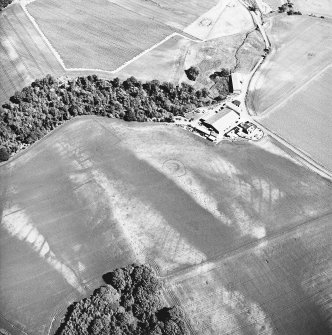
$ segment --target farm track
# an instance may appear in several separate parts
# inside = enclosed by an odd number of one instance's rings
[[[166,279],[171,280],[184,276],[190,277],[206,265],[208,265],[212,262],[224,262],[252,250],[256,247],[263,243],[274,241],[281,239],[287,234],[291,234],[314,224],[318,220],[327,217],[332,216],[332,212],[328,212],[318,217],[309,219],[294,226],[285,229],[281,231],[278,231],[260,239],[252,241],[241,246],[237,248],[226,252],[222,254],[218,253],[211,257],[207,260],[197,265],[194,265],[187,268],[165,276],[159,277],[164,280]],[[214,263],[211,269],[209,266],[209,271],[218,266]]]

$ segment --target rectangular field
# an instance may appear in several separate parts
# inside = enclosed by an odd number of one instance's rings
[[[37,0],[27,6],[28,11],[32,15],[47,38],[60,55],[67,68],[81,68],[109,70],[114,70],[123,64],[160,41],[172,33],[174,29],[166,25],[140,15],[136,12],[130,11],[106,0],[81,1],[77,0],[70,1],[64,0]]]
[[[332,66],[329,66],[293,95],[289,97],[275,109],[264,115],[261,121],[265,126],[307,154],[313,159],[320,163],[326,168],[332,171],[332,152],[331,148],[332,138],[331,132],[332,118],[331,112],[332,100],[332,95],[328,93],[332,85]]]

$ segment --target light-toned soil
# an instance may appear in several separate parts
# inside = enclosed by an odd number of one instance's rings
[[[175,30],[168,26],[120,7],[106,0],[92,0],[87,3],[79,0],[68,1],[64,0],[37,0],[26,6],[28,10],[52,45],[60,55],[67,68],[81,68],[109,70],[114,70],[123,64],[160,41]]]
[[[226,144],[215,146],[192,134],[176,127],[154,124],[126,123],[116,120],[89,117],[71,121],[31,148],[0,168],[1,204],[2,212],[0,240],[1,269],[0,274],[1,289],[0,304],[1,314],[8,320],[33,334],[45,334],[54,314],[64,315],[66,306],[100,283],[101,275],[113,268],[135,260],[151,264],[161,276],[177,276],[181,271],[204,262],[212,263],[228,255],[253,246],[264,245],[285,231],[292,230],[331,211],[332,195],[331,184],[292,160],[267,138],[266,146]],[[245,314],[249,303],[257,321],[262,310],[270,325],[276,307],[268,305],[268,295],[275,296],[274,286],[279,284],[279,278],[271,276],[271,285],[266,290],[267,300],[259,300],[255,292],[251,297],[244,289],[239,296],[240,304],[233,310],[229,308],[230,318],[236,319],[238,311]],[[241,267],[244,277],[252,278],[251,262],[241,261],[239,266],[229,269],[229,276],[236,276]],[[288,265],[280,258],[278,265],[285,268],[283,276],[287,277]],[[223,312],[214,312],[214,316],[222,318]],[[204,292],[204,288],[197,286],[197,294]],[[232,330],[233,324],[225,323],[225,327]],[[292,295],[302,299],[302,292]],[[299,248],[300,256],[307,257]],[[221,281],[219,291],[225,286]],[[258,324],[263,327],[264,320]],[[174,288],[175,295],[180,293]]]

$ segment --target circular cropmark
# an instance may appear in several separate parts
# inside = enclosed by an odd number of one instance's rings
[[[186,170],[182,162],[179,161],[174,159],[172,159],[165,161],[163,164],[163,169],[167,174],[172,175],[178,177],[182,176],[186,174]]]

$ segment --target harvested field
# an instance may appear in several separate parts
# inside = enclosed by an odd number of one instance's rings
[[[27,5],[28,12],[32,15],[47,38],[60,55],[67,68],[86,68],[91,69],[114,70],[142,52],[160,41],[172,33],[175,29],[123,8],[106,0],[94,0],[87,2],[76,0],[71,1],[63,0],[37,0]]]
[[[292,17],[279,15],[270,19],[270,24],[267,29],[267,33],[273,46],[274,50],[264,63],[255,76],[250,87],[250,94],[248,98],[248,105],[255,113],[259,115],[266,112],[283,101],[291,93],[303,85],[315,75],[331,63],[331,55],[332,41],[331,37],[332,25],[326,21],[308,17]]]
[[[180,1],[174,0],[167,1],[159,0],[109,0],[109,1],[129,10],[134,12],[177,29],[183,30],[186,26],[190,24],[201,15],[209,10],[218,3],[218,0],[208,0],[204,1],[196,0],[184,0]]]
[[[63,314],[66,305],[99,284],[101,275],[112,268],[124,265],[135,260],[151,264],[161,276],[181,276],[183,271],[204,262],[213,263],[239,250],[246,250],[254,245],[268,247],[273,239],[289,230],[296,231],[307,222],[331,213],[332,193],[331,184],[294,161],[269,140],[259,146],[250,144],[224,144],[215,146],[177,127],[154,124],[125,123],[116,120],[88,117],[70,121],[46,138],[0,167],[1,204],[0,263],[0,308],[2,316],[29,334],[47,334],[53,315]],[[258,299],[256,290],[248,299],[258,311],[263,310],[268,320],[273,319],[275,307],[269,305],[268,300]],[[229,308],[230,318],[236,319],[239,308],[244,314],[249,303],[241,298],[240,305],[233,310]],[[256,267],[255,260],[242,262],[243,278],[253,276],[249,266]],[[282,258],[277,258],[278,266],[284,267],[283,276],[287,277],[288,263]],[[275,294],[274,285],[280,285],[278,277],[272,276],[269,294]],[[299,257],[308,257],[304,249],[293,247]],[[236,275],[240,267],[228,268],[229,278]],[[299,280],[307,277],[293,277],[298,281],[293,285],[312,285]],[[292,296],[302,300],[303,295],[295,290]],[[303,244],[310,248],[314,239]],[[324,258],[318,253],[317,259],[323,262]],[[6,324],[0,321],[0,327],[7,328]],[[175,296],[180,294],[174,285]],[[291,253],[285,252],[284,257],[288,258]],[[197,294],[205,291],[202,287]]]
[[[259,120],[263,125],[277,133],[283,138],[294,145],[299,148],[316,161],[320,163],[326,168],[332,171],[332,163],[331,150],[332,136],[330,130],[332,123],[332,119],[330,107],[332,104],[332,96],[328,93],[332,85],[332,66],[330,66],[311,79],[306,85],[275,108],[266,114],[263,114],[263,118]]]
[[[15,92],[30,84],[34,79],[45,77],[46,74],[52,74],[56,76],[62,75],[63,71],[60,65],[21,8],[18,4],[13,4],[0,14],[0,105],[7,101]]]

